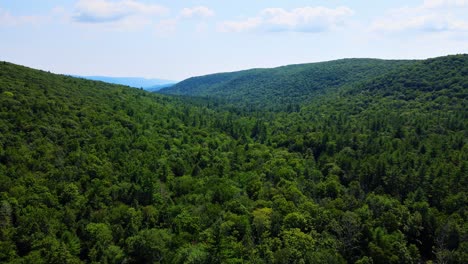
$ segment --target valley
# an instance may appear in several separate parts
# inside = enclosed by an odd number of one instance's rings
[[[349,59],[193,77],[154,93],[124,86],[54,74],[0,61],[0,263],[331,263],[465,263],[468,259],[468,55],[460,54],[421,60]]]

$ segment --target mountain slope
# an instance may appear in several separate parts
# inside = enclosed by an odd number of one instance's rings
[[[121,86],[51,74],[7,63],[0,63],[0,263],[420,263],[442,261],[453,263],[467,263],[468,131],[466,55],[459,55],[418,62],[387,73],[381,77],[343,86],[317,100],[307,100],[297,112],[249,111],[218,100],[166,96]]]
[[[443,96],[445,92],[454,93],[461,98],[467,98],[466,90],[468,87],[468,54],[461,55],[456,55],[441,57],[420,61],[406,67],[399,68],[394,71],[369,80],[364,80],[353,88],[353,92],[377,92],[387,94],[393,94],[400,93],[407,100],[415,99],[416,93],[435,92],[434,96]]]
[[[307,64],[285,66],[271,69],[255,69],[230,73],[221,73],[187,79],[169,88],[163,89],[159,93],[192,96],[207,96],[217,98],[223,98],[241,105],[252,105],[262,107],[280,108],[290,104],[302,103],[315,96],[329,91],[344,85],[351,85],[362,80],[375,77],[393,70],[399,67],[415,63],[415,61],[390,61],[371,59],[345,59],[335,61]]]

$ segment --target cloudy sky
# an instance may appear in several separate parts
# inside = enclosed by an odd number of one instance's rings
[[[192,76],[258,67],[271,67],[289,64],[323,61],[342,58],[365,57],[392,59],[418,59],[460,53],[468,53],[468,0],[413,0],[373,1],[355,0],[351,1],[259,0],[207,0],[201,1],[183,0],[0,0],[0,60],[65,74],[150,77],[180,80]]]

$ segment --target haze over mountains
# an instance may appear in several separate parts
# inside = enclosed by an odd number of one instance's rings
[[[330,264],[445,263],[466,264],[468,256],[468,55],[462,54],[417,61],[391,61],[368,59],[349,59],[268,69],[258,69],[190,78],[159,94],[104,82],[53,74],[0,61],[0,263],[323,263]]]
[[[114,84],[126,85],[131,87],[138,88],[142,88],[149,91],[154,91],[171,86],[178,82],[174,81],[161,79],[150,78],[132,77],[117,77],[95,76],[74,76],[79,77],[91,80],[101,81]]]

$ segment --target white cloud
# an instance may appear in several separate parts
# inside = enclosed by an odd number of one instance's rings
[[[110,0],[79,0],[75,6],[75,13],[73,16],[73,21],[80,23],[91,23],[89,24],[105,23],[119,25],[124,25],[131,26],[132,24],[137,26],[150,23],[153,16],[158,16],[168,14],[168,9],[162,6],[153,4],[147,4],[132,0],[108,1]]]
[[[354,11],[347,7],[338,7],[333,9],[324,7],[301,7],[289,11],[281,8],[267,8],[261,11],[258,16],[239,21],[226,21],[220,24],[218,28],[223,32],[241,32],[260,28],[266,31],[287,31],[310,32],[321,32],[335,29],[341,26],[345,23],[347,18],[353,15]]]
[[[401,31],[420,31],[431,32],[454,31],[468,31],[468,22],[449,16],[443,16],[431,14],[425,15],[420,15],[403,19],[390,19],[392,18],[376,21],[371,28],[374,31],[387,31],[385,32],[394,31],[394,32]]]
[[[184,8],[180,11],[179,15],[173,18],[169,19],[162,20],[157,24],[155,28],[158,35],[166,35],[175,32],[177,28],[178,24],[188,19],[197,19],[201,20],[205,18],[212,17],[216,13],[207,7],[201,6],[195,6],[197,7]],[[195,31],[200,33],[206,30],[207,26],[205,23],[201,21],[195,25]]]
[[[392,32],[416,31],[425,32],[468,32],[468,20],[466,19],[466,15],[460,15],[463,11],[464,8],[468,8],[468,0],[426,0],[421,5],[414,7],[398,8],[400,9],[389,10],[386,15],[375,20],[369,29],[374,32],[383,32],[381,33]]]
[[[468,7],[468,0],[425,0],[422,6],[420,7],[425,8],[441,8],[460,7]]]
[[[248,31],[258,27],[262,24],[262,20],[259,16],[254,18],[250,18],[246,20],[240,21],[229,21],[223,22],[220,26],[219,24],[218,30],[222,32],[239,32]]]
[[[202,18],[211,17],[215,15],[215,12],[212,10],[206,7],[202,6],[196,6],[198,7],[189,8],[185,8],[180,12],[181,17],[186,18]]]

